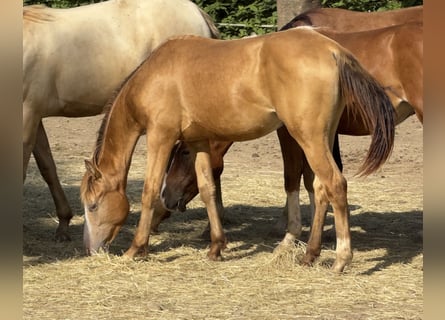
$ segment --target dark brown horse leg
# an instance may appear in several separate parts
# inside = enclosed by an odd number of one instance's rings
[[[343,173],[343,165],[341,157],[339,141],[339,137],[338,133],[336,133],[334,139],[333,149],[332,153],[335,161],[341,173],[342,171]]]
[[[285,189],[287,197],[286,204],[282,217],[274,227],[274,232],[283,234],[283,227],[287,226],[285,235],[278,248],[280,247],[287,246],[294,243],[295,240],[301,236],[302,226],[301,219],[300,200],[299,196],[301,176],[303,172],[303,159],[304,155],[302,150],[298,144],[290,135],[284,126],[277,130],[277,134],[279,139],[283,158],[284,170],[284,175]]]
[[[55,164],[51,152],[47,136],[45,130],[41,121],[40,120],[36,138],[36,143],[33,150],[33,154],[40,172],[48,186],[52,195],[55,204],[57,216],[59,220],[59,224],[54,238],[58,241],[67,241],[71,240],[68,231],[69,223],[73,215],[65,194],[61,186],[57,173]]]
[[[315,205],[314,188],[313,184],[315,176],[307,161],[306,157],[303,152],[303,176],[305,189],[307,190],[310,203],[311,220],[312,222],[315,214]]]
[[[221,259],[221,250],[226,247],[226,239],[223,230],[220,218],[222,214],[220,205],[218,205],[217,197],[218,197],[214,179],[213,177],[209,150],[210,152],[208,141],[191,143],[190,147],[195,158],[195,171],[196,171],[198,187],[200,196],[206,207],[210,225],[210,231],[211,245],[208,254],[209,259],[213,260],[217,260]]]
[[[298,230],[294,233],[297,239],[301,234],[301,213],[299,200],[300,178],[303,174],[305,190],[307,190],[310,202],[311,221],[313,221],[315,213],[315,208],[314,189],[313,185],[314,179],[314,174],[307,161],[305,154],[299,145],[290,135],[285,127],[281,127],[277,131],[283,156],[284,166],[284,172],[285,188],[287,195],[286,205],[282,215],[273,229],[273,233],[282,235],[290,222],[291,230]],[[341,172],[343,168],[340,151],[338,134],[336,133],[333,148],[333,155],[337,165]],[[299,230],[292,227],[292,222],[296,220],[292,216],[299,218],[300,227],[296,226]],[[291,216],[289,216],[289,203],[291,203]],[[288,222],[289,218],[292,220]]]

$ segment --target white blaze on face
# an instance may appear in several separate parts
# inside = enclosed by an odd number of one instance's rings
[[[84,216],[85,222],[87,225],[90,225],[88,210],[87,206],[85,204],[84,208],[84,212],[85,212]]]
[[[160,197],[162,202],[165,203],[165,200],[164,193],[166,186],[166,184],[167,172],[164,176],[163,181],[161,186]]]

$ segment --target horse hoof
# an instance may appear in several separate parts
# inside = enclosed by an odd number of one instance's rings
[[[208,252],[207,256],[209,260],[214,261],[222,261],[222,257],[220,253],[221,252],[216,253]]]
[[[143,252],[144,253],[146,253],[145,250],[133,247],[131,247],[121,256],[125,259],[133,260],[134,259],[138,256],[141,256]],[[142,251],[142,253],[140,252]]]
[[[345,267],[346,263],[341,263],[337,261],[339,260],[336,260],[332,266],[331,269],[334,273],[339,274],[341,274],[343,271]]]
[[[56,232],[55,239],[56,242],[67,242],[72,241],[71,238],[67,232]]]
[[[310,255],[308,255],[306,254],[303,258],[301,262],[301,265],[303,266],[312,267],[313,265],[314,260],[315,262],[315,257]]]
[[[287,243],[280,242],[273,250],[273,254],[275,255],[280,254],[289,250],[292,248],[291,244]]]

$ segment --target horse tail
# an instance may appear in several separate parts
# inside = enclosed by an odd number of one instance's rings
[[[366,157],[364,162],[357,173],[361,176],[368,175],[374,172],[387,160],[391,153],[393,148],[395,131],[395,111],[389,98],[382,87],[358,62],[353,55],[347,52],[343,52],[339,57],[335,57],[339,66],[340,86],[341,94],[345,102],[346,106],[345,112],[350,112],[352,116],[350,119],[360,118],[372,134],[371,143]]]
[[[209,14],[208,15],[205,11],[198,7],[198,8],[208,27],[211,35],[211,38],[215,39],[219,39],[221,38],[219,30],[218,30]]]

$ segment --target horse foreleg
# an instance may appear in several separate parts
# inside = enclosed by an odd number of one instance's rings
[[[28,164],[36,142],[36,138],[39,125],[41,118],[33,111],[32,106],[28,103],[24,102],[23,107],[23,129],[22,133],[23,145],[23,172],[23,184],[25,181]]]
[[[221,250],[226,247],[226,239],[223,230],[220,217],[222,216],[222,202],[218,201],[219,196],[216,188],[212,170],[210,157],[209,153],[210,149],[207,141],[197,142],[190,144],[190,146],[195,157],[195,169],[197,177],[198,188],[200,196],[206,207],[210,225],[210,231],[211,245],[208,254],[209,259],[213,260],[217,260],[221,259]]]
[[[225,220],[224,219],[224,215],[225,211],[222,198],[222,194],[220,174],[215,175],[215,171],[213,171],[214,182],[215,184],[216,201],[217,211],[221,221]],[[209,222],[205,230],[202,232],[201,237],[204,239],[211,239],[210,234],[210,222]]]
[[[72,212],[65,194],[62,188],[58,177],[56,168],[46,133],[41,121],[40,121],[37,133],[35,147],[34,145],[33,154],[40,172],[48,186],[52,195],[55,204],[57,216],[59,220],[59,224],[55,235],[56,241],[67,241],[71,240],[69,235],[68,228],[71,218],[73,217]]]
[[[160,190],[170,155],[177,138],[167,137],[157,132],[153,128],[153,132],[147,135],[147,156],[146,171],[142,196],[142,208],[140,218],[131,247],[124,253],[124,257],[133,258],[140,253],[144,255],[148,253],[148,243],[155,210],[160,207]]]

